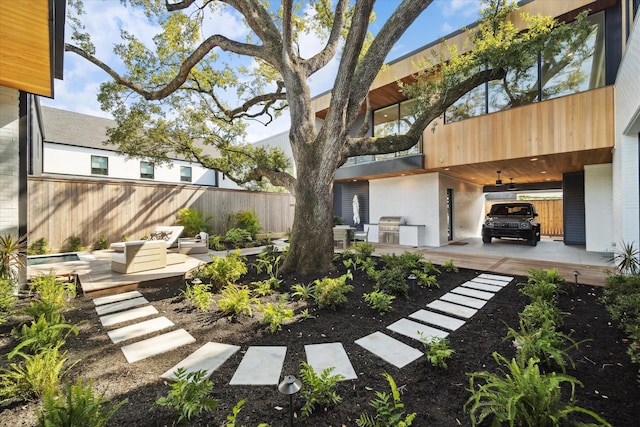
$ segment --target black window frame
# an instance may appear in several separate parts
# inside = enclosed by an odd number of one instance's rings
[[[91,174],[94,175],[108,176],[109,172],[109,160],[107,156],[95,155],[91,155]],[[104,159],[106,162],[106,168],[95,168],[94,165],[94,159]]]
[[[152,162],[144,161],[140,161],[140,179],[151,179],[151,180],[155,179],[155,166]],[[151,173],[150,174],[146,173],[143,172],[143,167],[144,165],[148,165],[151,169]]]
[[[192,172],[192,167],[190,166],[180,166],[180,181],[183,182],[192,182],[193,177]],[[189,171],[188,176],[182,173],[185,171],[187,170]]]

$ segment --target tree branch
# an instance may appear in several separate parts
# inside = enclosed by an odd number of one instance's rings
[[[309,76],[325,66],[334,56],[335,56],[341,36],[342,28],[345,22],[345,12],[347,5],[347,0],[339,0],[335,12],[331,32],[328,40],[324,48],[317,54],[305,61],[306,75]]]

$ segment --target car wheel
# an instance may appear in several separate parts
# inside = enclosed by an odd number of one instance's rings
[[[490,236],[482,235],[482,239],[483,243],[491,243],[492,239],[492,237]]]

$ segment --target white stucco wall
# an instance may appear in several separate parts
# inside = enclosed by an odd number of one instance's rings
[[[640,68],[640,19],[637,18],[627,43],[627,47],[618,71],[615,86],[615,146],[613,156],[613,196],[614,238],[616,243],[625,242],[629,243],[633,242],[640,243],[640,232],[639,219],[640,215],[639,184],[638,134],[640,130]]]
[[[596,252],[611,252],[615,249],[615,245],[612,197],[613,184],[612,173],[613,168],[611,164],[602,164],[598,165],[585,165],[584,169],[585,175],[585,217],[586,239],[586,250]]]
[[[19,188],[19,103],[19,92],[15,89],[0,87],[0,204],[0,235],[13,234],[18,234],[19,214],[18,204]]]
[[[448,187],[453,189],[453,240],[459,240],[474,237],[479,237],[481,232],[481,226],[484,215],[484,198],[482,190],[482,186],[460,180],[444,175],[440,175],[439,191],[440,203],[440,221],[442,225],[440,229],[440,245],[444,245],[448,243],[447,229],[447,214],[446,195]]]
[[[44,148],[43,173],[79,176],[88,176],[118,179],[140,180],[140,160],[128,160],[112,151],[50,143],[46,142]],[[154,177],[153,181],[186,184],[180,181],[180,166],[192,166],[192,180],[191,184],[211,186],[215,185],[215,176],[216,172],[191,163],[179,160],[173,160],[173,167],[163,166],[156,166],[154,170]],[[108,176],[91,175],[91,155],[104,156],[108,158]],[[220,173],[218,182],[219,188],[242,189],[229,179],[224,179]]]

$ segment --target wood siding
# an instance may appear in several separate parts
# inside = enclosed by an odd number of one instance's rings
[[[481,116],[443,125],[437,125],[433,133],[429,127],[424,134],[425,169],[430,170],[453,166],[520,158],[612,148],[614,144],[614,86],[605,87]]]
[[[563,199],[558,199],[556,200],[527,200],[522,202],[530,202],[535,206],[541,226],[541,236],[562,237],[563,235]],[[493,204],[504,202],[500,200],[485,202],[485,213],[489,212]]]
[[[184,207],[195,208],[215,217],[211,222],[216,234],[226,232],[226,220],[229,215],[241,210],[254,210],[265,232],[289,232],[293,221],[295,199],[291,195],[283,193],[270,193],[228,190],[189,185],[169,185],[161,184],[90,180],[74,180],[44,177],[29,177],[28,186],[29,199],[28,206],[29,243],[44,236],[53,251],[63,250],[70,235],[78,235],[82,240],[82,244],[89,249],[102,235],[110,242],[120,241],[124,235],[130,240],[138,239],[154,230],[155,226],[175,224],[177,211]]]

